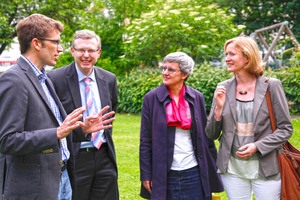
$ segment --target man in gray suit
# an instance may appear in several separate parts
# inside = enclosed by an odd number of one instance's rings
[[[90,87],[95,105],[95,109],[99,110],[103,107],[109,105],[113,111],[116,111],[118,101],[117,92],[117,81],[115,75],[105,70],[94,66],[101,53],[101,42],[100,37],[96,35],[93,31],[87,30],[76,31],[72,44],[71,51],[75,61],[67,66],[54,70],[48,73],[49,78],[52,80],[56,91],[67,113],[81,106],[85,106],[88,98],[86,95],[86,79],[90,82]],[[115,200],[119,199],[117,180],[117,168],[114,145],[112,138],[112,130],[111,128],[99,133],[101,144],[95,145],[90,136],[83,134],[81,130],[75,130],[73,138],[74,144],[76,183],[76,199],[81,200]],[[83,112],[83,120],[90,114],[87,112]]]
[[[82,119],[82,114],[85,110],[84,106],[72,112],[67,116],[60,101],[55,92],[52,84],[45,74],[44,65],[55,66],[58,55],[63,50],[60,44],[60,34],[63,30],[63,25],[59,22],[40,14],[34,14],[25,18],[18,23],[17,28],[18,39],[20,44],[21,56],[16,64],[0,76],[0,173],[0,199],[11,200],[31,200],[36,199],[40,200],[71,199],[72,190],[70,185],[74,185],[74,167],[72,145],[70,132],[74,129],[81,129],[85,133],[91,133],[101,129],[111,127],[111,125],[103,126],[103,124],[113,121],[113,118],[106,121],[102,121],[111,114],[100,117],[108,108],[104,109],[97,114],[88,118],[83,122],[78,120]]]

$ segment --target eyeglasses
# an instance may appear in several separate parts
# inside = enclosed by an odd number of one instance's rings
[[[172,74],[177,71],[182,71],[180,69],[168,68],[166,66],[162,66],[161,69],[164,73],[165,72],[167,71],[171,74]]]
[[[89,54],[93,54],[99,51],[99,49],[95,50],[96,49],[87,49],[89,50],[81,49],[76,49],[74,46],[73,49],[81,54],[85,54],[87,52]]]
[[[37,38],[38,40],[45,41],[55,42],[57,44],[57,48],[60,44],[60,40],[55,40],[43,38]]]

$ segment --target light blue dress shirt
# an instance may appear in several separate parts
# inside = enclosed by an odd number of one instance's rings
[[[80,71],[75,63],[77,73],[78,77],[78,81],[80,90],[80,94],[81,98],[82,106],[86,106],[85,93],[85,84],[83,79],[85,78],[89,78],[91,79],[90,88],[92,92],[93,96],[93,99],[96,104],[96,110],[97,114],[102,108],[99,90],[98,91],[97,81],[95,75],[95,71],[93,70],[91,74],[88,76],[85,75]],[[83,148],[94,147],[92,142],[81,142],[81,144],[80,148]],[[106,143],[106,139],[104,134],[104,130],[102,130],[100,131],[102,142],[102,143]],[[84,112],[83,115],[83,121],[87,116],[87,112]]]

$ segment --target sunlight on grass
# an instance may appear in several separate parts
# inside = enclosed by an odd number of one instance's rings
[[[140,122],[140,115],[116,114],[116,120],[113,125],[113,138],[115,145],[117,159],[118,169],[118,179],[120,196],[120,200],[140,200],[144,199],[139,196],[140,187],[139,170],[139,144]],[[296,148],[300,149],[300,140],[299,136],[300,132],[300,118],[292,120],[294,127],[294,133],[290,140],[290,141]],[[223,193],[217,194],[221,196],[222,200],[228,200],[224,191]],[[216,140],[216,145],[218,148],[218,143]]]

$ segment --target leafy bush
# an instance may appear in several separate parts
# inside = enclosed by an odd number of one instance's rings
[[[146,93],[160,85],[162,83],[161,72],[158,70],[134,70],[129,73],[122,78],[118,78],[118,93],[119,99],[118,112],[125,113],[130,113],[139,114],[141,111],[141,109],[143,98]]]
[[[162,78],[161,71],[156,69],[151,70],[139,70],[133,71],[128,74],[122,78],[118,78],[119,101],[118,112],[125,113],[130,113],[139,114],[141,111],[142,103],[144,95],[151,90],[159,86],[162,82]],[[227,68],[219,68],[221,67],[213,68],[210,64],[205,63],[200,66],[196,66],[193,73],[187,81],[187,85],[188,85],[202,92],[204,96],[206,103],[206,108],[208,112],[209,112],[215,88],[218,83],[231,77],[231,74],[227,70]]]
[[[118,78],[119,101],[118,112],[127,113],[140,114],[144,95],[151,90],[159,86],[162,82],[162,76],[160,70],[147,70],[136,70],[131,72],[123,77]],[[196,66],[193,73],[187,81],[187,84],[203,93],[205,99],[207,112],[209,113],[213,97],[214,91],[218,83],[228,79],[232,77],[232,73],[228,72],[227,68],[217,67],[213,67],[209,63],[205,63],[200,66]],[[292,68],[282,68],[275,71],[270,68],[266,68],[264,75],[268,77],[273,77],[281,80],[285,93],[290,105],[290,114],[300,114],[300,69],[298,65]]]
[[[196,66],[192,74],[187,81],[186,84],[194,88],[203,93],[205,99],[206,111],[209,112],[210,110],[211,105],[215,89],[218,83],[219,83],[232,77],[232,74],[228,72],[227,67],[224,68],[220,67],[215,67],[213,68],[211,64],[205,63],[200,66]]]
[[[300,112],[300,70],[299,65],[291,68],[283,68],[275,72],[276,77],[281,80],[285,93],[290,105],[290,113],[293,114],[299,114]]]
[[[226,38],[231,38],[238,35],[242,32],[245,27],[241,25],[234,25],[232,22],[234,15],[227,15],[224,8],[220,8],[217,4],[213,3],[209,0],[183,0],[179,1],[173,0],[168,1],[162,0],[156,0],[153,4],[149,5],[147,11],[142,12],[141,16],[130,21],[126,28],[124,46],[126,56],[130,60],[134,60],[147,66],[158,66],[158,61],[162,60],[168,52],[183,51],[189,54],[197,63],[206,60],[210,60],[221,54]]]

